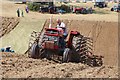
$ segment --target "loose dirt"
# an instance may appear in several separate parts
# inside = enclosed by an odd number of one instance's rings
[[[118,74],[117,71],[117,67],[110,66],[104,65],[100,67],[90,67],[87,65],[86,65],[79,63],[65,63],[61,64],[53,62],[54,61],[49,61],[46,59],[41,60],[37,59],[28,58],[26,55],[20,55],[12,53],[2,53],[2,69],[3,75],[2,73],[3,78],[32,78],[30,77],[35,78],[47,78],[45,77],[52,78],[94,78],[92,77],[97,78],[117,78]]]
[[[87,65],[79,63],[65,63],[61,64],[50,61],[46,59],[41,60],[39,59],[35,59],[29,58],[21,52],[22,53],[0,53],[2,55],[2,59],[0,56],[0,59],[2,63],[0,64],[2,68],[2,76],[5,78],[31,78],[29,77],[36,78],[48,77],[51,78],[98,78],[114,78],[118,77],[118,30],[118,14],[115,12],[111,12],[108,14],[90,14],[86,15],[78,14],[79,15],[73,14],[64,14],[62,15],[56,14],[52,17],[56,19],[56,18],[65,19],[63,20],[67,25],[67,27],[69,31],[71,30],[75,30],[79,31],[82,35],[89,37],[93,39],[93,54],[100,55],[104,56],[103,61],[104,62],[102,66],[100,67],[91,67]],[[19,25],[19,27],[17,29],[16,33],[19,34],[18,30],[26,30],[28,29],[27,25],[28,26],[32,25],[33,27],[29,29],[31,29],[29,33],[34,29],[35,31],[35,28],[32,28],[37,25],[37,26],[41,24],[42,22],[41,20],[44,19],[49,19],[52,14],[43,14],[35,12],[30,12],[29,14],[25,14],[25,17],[20,19],[26,22],[27,19],[27,23],[24,25]],[[23,4],[16,4],[12,2],[8,1],[3,1],[1,4],[3,7],[0,6],[2,9],[2,13],[0,13],[1,17],[2,15],[5,16],[16,17],[16,11],[18,7],[22,10],[27,6]],[[18,45],[20,44],[21,46],[19,46],[21,50],[25,49],[24,51],[26,50],[27,46],[23,47],[25,45],[29,46],[28,45],[28,38],[26,40],[25,38],[29,36],[25,34],[21,34],[21,36],[16,36],[19,37],[19,38],[12,42],[21,42],[19,43],[14,43]],[[39,24],[33,22],[35,21],[32,21],[37,19],[41,19]],[[21,39],[23,36],[23,35],[26,42],[22,43]],[[53,20],[53,26],[56,26],[56,22],[57,21]],[[49,21],[48,20],[45,26],[47,27],[49,25]],[[11,37],[8,37],[11,42],[12,39],[13,41],[13,37],[9,36]],[[21,32],[23,33],[27,32],[25,31]],[[0,16],[0,20],[2,19]],[[8,42],[10,41],[5,41],[7,42],[4,43]],[[16,45],[14,48],[15,49]]]
[[[3,35],[7,34],[16,27],[19,22],[19,19],[18,18],[10,17],[0,17],[0,21],[1,19],[0,24],[1,24],[0,29],[0,37],[5,36]]]

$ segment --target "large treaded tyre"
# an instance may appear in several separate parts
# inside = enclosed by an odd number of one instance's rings
[[[80,60],[80,56],[79,55],[81,46],[81,42],[82,36],[78,35],[79,36],[74,36],[72,42],[72,48],[73,52],[71,53],[73,53],[71,57],[71,61],[74,62],[79,62]]]
[[[38,44],[36,43],[34,43],[31,47],[28,54],[28,57],[32,58],[36,58],[34,59],[39,58],[39,50],[40,48]]]
[[[73,38],[72,45],[75,52],[79,53],[81,44],[81,37],[79,36],[74,36]]]
[[[62,62],[65,63],[69,62],[70,60],[70,49],[69,48],[65,48],[63,55],[63,58]]]

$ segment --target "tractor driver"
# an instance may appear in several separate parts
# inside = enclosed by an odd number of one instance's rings
[[[60,19],[57,19],[57,29],[62,30],[62,33],[63,37],[60,37],[60,43],[59,41],[61,48],[65,48],[66,43],[65,43],[64,39],[66,38],[68,34],[67,33],[65,24],[63,22],[62,23]]]
[[[59,19],[57,19],[57,29],[62,29],[63,31],[63,36],[66,38],[68,34],[67,32],[65,23],[64,23]]]

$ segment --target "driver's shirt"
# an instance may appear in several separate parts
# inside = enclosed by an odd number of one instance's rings
[[[60,24],[57,24],[57,28],[64,27],[65,27],[65,25],[62,21]]]
[[[60,29],[65,28],[63,29],[65,34],[67,34],[67,32],[65,24],[62,22],[60,23],[62,24],[58,24],[57,27],[58,29],[62,28]]]

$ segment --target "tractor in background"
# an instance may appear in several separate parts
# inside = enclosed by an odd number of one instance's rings
[[[45,1],[47,2],[39,2],[40,5],[41,3],[39,10],[39,12],[44,13],[48,13],[53,14],[57,11],[55,9],[57,8],[55,7],[53,2],[49,2]]]
[[[111,11],[120,12],[120,3],[116,5],[114,5],[111,9]]]
[[[54,9],[57,9],[53,6],[48,6],[50,7],[40,7],[40,8],[39,12],[44,13],[48,13],[53,14],[57,11]]]
[[[107,3],[105,2],[95,2],[94,7],[97,7],[102,8],[107,7]]]
[[[92,14],[93,12],[93,11],[92,7],[88,8],[85,8],[81,7],[79,8],[75,8],[73,11],[73,13],[79,14],[77,13],[84,14]]]

